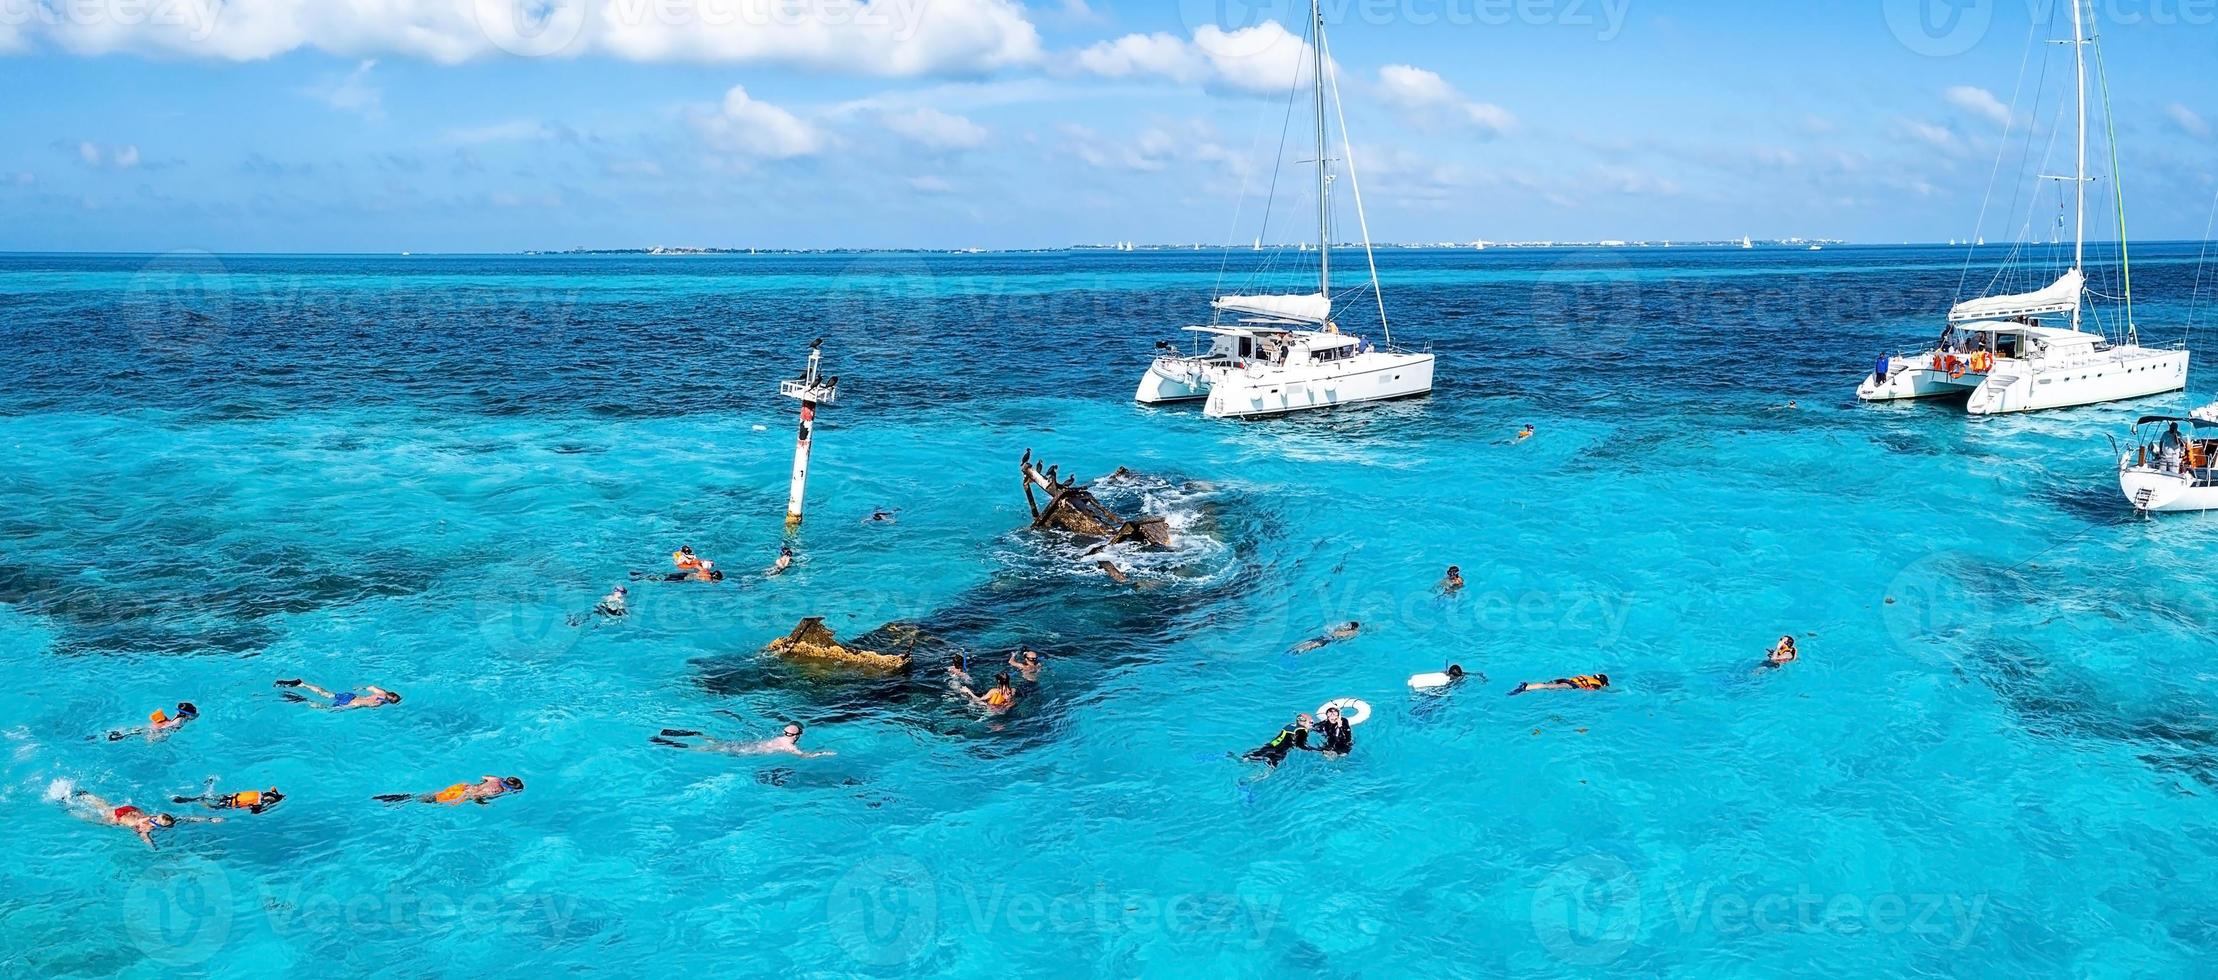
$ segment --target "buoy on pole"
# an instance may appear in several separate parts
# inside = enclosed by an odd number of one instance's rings
[[[816,410],[819,405],[830,405],[836,401],[838,377],[820,378],[821,341],[821,337],[811,343],[805,373],[799,378],[781,382],[780,393],[801,401],[800,417],[791,480],[786,524],[789,529],[798,526],[803,519],[807,476]]]

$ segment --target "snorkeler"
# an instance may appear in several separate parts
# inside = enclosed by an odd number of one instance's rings
[[[713,563],[699,557],[689,545],[681,545],[680,549],[671,555],[675,567],[681,573],[689,573],[706,570],[713,567]]]
[[[783,573],[793,565],[795,558],[794,553],[790,545],[782,545],[779,556],[773,564],[763,572],[767,576],[774,576]]]
[[[518,776],[501,777],[486,774],[476,783],[457,783],[436,792],[419,794],[384,794],[372,798],[392,805],[412,802],[445,805],[456,805],[467,802],[486,804],[499,797],[522,791],[525,784]]]
[[[1028,646],[1023,644],[1018,652],[1011,655],[1007,664],[1016,669],[1026,681],[1036,683],[1043,664],[1039,653]]]
[[[89,791],[75,790],[67,797],[66,806],[73,815],[89,821],[130,830],[143,840],[151,848],[159,850],[152,833],[156,830],[168,830],[182,823],[221,823],[221,817],[192,817],[180,818],[167,813],[148,814],[135,805],[116,806]]]
[[[1442,595],[1453,595],[1461,592],[1466,583],[1460,571],[1460,566],[1451,565],[1447,567],[1443,578],[1436,586],[1436,591]]]
[[[1409,686],[1415,690],[1443,692],[1461,684],[1471,676],[1458,664],[1450,663],[1444,672],[1436,672],[1414,675],[1409,680]],[[1479,679],[1485,679],[1482,673]]]
[[[1323,634],[1295,645],[1288,652],[1292,654],[1306,653],[1323,647],[1337,641],[1356,636],[1361,626],[1357,621],[1349,621],[1329,629]]]
[[[161,739],[198,717],[197,707],[192,702],[179,702],[176,706],[174,715],[159,709],[150,713],[148,726],[140,728],[108,731],[106,740],[113,742],[143,734],[151,741]]]
[[[1610,682],[1607,674],[1591,674],[1557,679],[1553,681],[1521,683],[1508,694],[1513,696],[1531,691],[1550,690],[1566,690],[1599,691],[1607,688]]]
[[[1536,431],[1535,427],[1531,424],[1525,424],[1515,437],[1521,441],[1532,437]]]
[[[789,722],[784,727],[780,736],[749,742],[726,741],[704,736],[700,731],[679,729],[663,729],[660,735],[649,739],[651,743],[674,748],[737,755],[789,754],[805,758],[820,758],[835,755],[832,751],[811,752],[801,749],[798,744],[805,730],[799,722]],[[690,744],[674,740],[681,738],[704,738],[700,744]]]
[[[286,688],[302,688],[316,695],[327,703],[317,704],[305,697],[290,693],[284,696],[289,700],[309,704],[320,709],[333,710],[364,708],[374,708],[400,703],[403,698],[396,692],[372,685],[364,685],[360,693],[352,691],[334,692],[298,679],[281,679],[274,682],[274,686]]]
[[[980,695],[966,686],[960,690],[976,704],[994,713],[1006,712],[1015,705],[1017,694],[1010,676],[1006,671],[997,675],[995,687],[988,690],[984,695]]]
[[[1344,756],[1352,751],[1352,723],[1342,716],[1341,708],[1330,706],[1325,709],[1317,727],[1325,742],[1319,751],[1329,756]]]
[[[172,802],[178,804],[200,804],[211,810],[245,810],[253,814],[261,814],[284,800],[285,796],[275,787],[259,790],[248,790],[219,796],[212,793],[216,780],[211,777],[201,795],[193,796],[173,796]]]
[[[865,523],[878,523],[889,524],[896,523],[896,516],[899,511],[881,508],[874,508],[872,513],[866,518]]]
[[[967,653],[957,652],[947,671],[950,687],[959,690],[966,690],[974,682],[968,671],[970,661]]]
[[[1288,724],[1268,742],[1238,757],[1242,761],[1254,762],[1259,761],[1274,769],[1293,751],[1321,751],[1308,743],[1314,721],[1308,713],[1300,713],[1293,722]]]
[[[1759,665],[1758,670],[1780,667],[1799,659],[1799,653],[1794,638],[1790,635],[1783,635],[1775,646],[1767,652],[1765,662]]]

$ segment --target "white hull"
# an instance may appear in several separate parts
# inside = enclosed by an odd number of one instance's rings
[[[1285,367],[1168,357],[1158,358],[1146,372],[1134,396],[1139,403],[1153,405],[1204,400],[1204,415],[1221,418],[1254,418],[1426,395],[1432,388],[1435,359],[1433,354],[1374,351],[1331,363]]]
[[[2120,484],[2127,501],[2139,510],[2150,512],[2186,512],[2218,509],[2218,485],[2210,484],[2197,485],[2189,476],[2145,466],[2132,466],[2130,456],[2121,460]]]
[[[1878,401],[1968,394],[1966,409],[1972,415],[1991,415],[2071,407],[2123,400],[2181,390],[2186,386],[2189,352],[2123,345],[2060,364],[2007,358],[1997,359],[1992,370],[1983,374],[1966,372],[1959,378],[1929,366],[1931,354],[1891,359],[1889,377],[1867,376],[1857,391],[1861,400]]]

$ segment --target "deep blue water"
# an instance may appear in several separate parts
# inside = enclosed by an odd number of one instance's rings
[[[1982,282],[2001,253],[1919,247],[1381,252],[1396,340],[1441,355],[1434,397],[1276,422],[1234,424],[1128,402],[1153,343],[1205,314],[1227,257],[1214,253],[645,257],[0,256],[0,680],[5,686],[0,974],[23,975],[901,974],[1167,976],[2197,974],[2218,954],[2218,723],[2209,694],[2216,523],[2127,519],[2107,439],[2141,408],[2179,408],[2212,390],[2207,362],[2188,397],[1977,421],[1946,405],[1859,406],[1852,390],[1876,354],[1929,339],[1964,278]],[[1010,717],[986,721],[947,692],[935,665],[877,680],[794,670],[757,653],[806,614],[853,635],[899,619],[993,659],[1030,641],[1051,663]],[[1120,555],[1135,582],[1110,583],[1070,546],[1029,534],[1015,461],[1029,447],[1073,474],[1142,473],[1107,499],[1172,517],[1180,544],[1169,556]],[[71,816],[51,798],[71,786],[154,808],[216,776],[224,790],[279,785],[291,798],[270,813],[165,832],[161,850]],[[819,336],[843,394],[821,423],[799,567],[775,579],[794,407],[774,391]],[[1335,695],[1375,705],[1348,759],[1298,755],[1264,781],[1230,758]],[[2144,340],[2173,342],[2190,319],[2200,245],[2148,245],[2133,268]],[[733,572],[721,586],[638,584],[627,620],[579,629],[564,620],[685,542]],[[732,758],[649,746],[662,726],[764,738],[791,717],[831,759]],[[370,795],[431,790],[485,773],[522,775],[528,790],[488,806],[383,808]],[[402,705],[325,713],[281,700],[276,677],[400,689]],[[96,738],[181,699],[204,716],[163,742]],[[1411,698],[1403,679],[1454,660],[1487,675],[1446,698]],[[1614,693],[1502,696],[1516,681],[1607,671]],[[1291,643],[1349,618],[1361,636],[1296,658]],[[1788,631],[1805,659],[1760,677],[1750,668]],[[1451,562],[1471,581],[1453,601],[1429,590]]]

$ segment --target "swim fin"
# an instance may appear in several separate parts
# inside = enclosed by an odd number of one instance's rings
[[[299,679],[280,679],[273,682],[273,686],[282,687],[299,687],[303,685],[303,680]]]
[[[693,747],[691,746],[662,737],[651,737],[649,740],[651,744],[659,745],[681,749],[688,749]]]
[[[670,729],[666,728],[661,730],[661,736],[669,738],[699,737],[701,733],[697,731],[674,729]]]
[[[373,797],[374,800],[387,803],[396,803],[409,801],[414,798],[414,794],[384,794]]]

